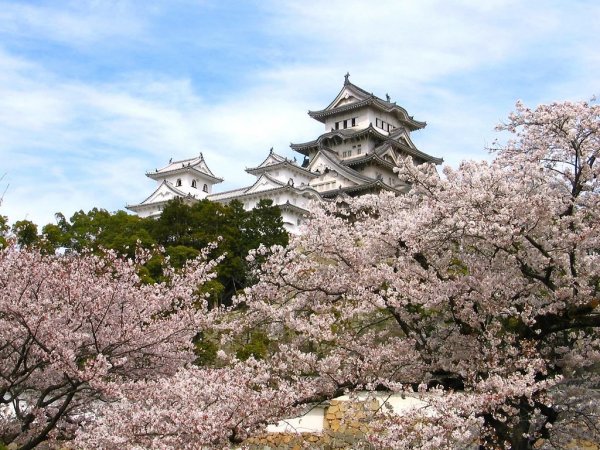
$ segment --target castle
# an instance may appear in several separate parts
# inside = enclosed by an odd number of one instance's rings
[[[402,157],[411,156],[416,164],[429,163],[442,164],[442,159],[431,156],[417,149],[410,137],[410,133],[425,127],[426,123],[415,120],[405,109],[390,100],[389,96],[384,100],[351,83],[347,73],[342,88],[330,104],[323,109],[309,112],[309,116],[323,123],[326,131],[314,140],[291,145],[291,149],[304,156],[301,165],[271,151],[264,161],[257,166],[245,170],[257,179],[252,185],[230,191],[213,192],[214,185],[223,181],[209,169],[202,155],[188,159],[170,162],[165,167],[145,174],[157,182],[158,186],[153,193],[139,204],[127,205],[128,209],[143,217],[158,216],[166,202],[174,198],[180,198],[189,203],[203,199],[226,203],[237,200],[243,204],[245,209],[251,209],[262,199],[269,199],[280,208],[286,230],[296,232],[308,210],[310,199],[333,199],[341,195],[355,196],[385,190],[400,193],[406,192],[408,188],[392,171]]]

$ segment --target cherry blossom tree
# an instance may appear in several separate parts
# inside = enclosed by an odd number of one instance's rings
[[[489,448],[527,449],[548,441],[562,412],[552,395],[564,382],[585,374],[587,380],[597,378],[593,366],[600,361],[599,317],[600,245],[600,167],[596,161],[600,147],[600,107],[595,103],[566,103],[541,106],[532,110],[519,104],[507,123],[498,128],[515,134],[515,138],[498,151],[494,162],[465,162],[456,170],[446,167],[441,178],[430,165],[414,166],[409,157],[397,174],[413,186],[406,196],[381,195],[342,200],[316,208],[302,235],[293,239],[288,247],[279,249],[263,264],[261,280],[237,300],[247,309],[236,330],[265,329],[271,344],[271,369],[283,377],[301,373],[317,387],[305,401],[325,399],[351,390],[380,389],[409,393],[418,389],[432,404],[403,417],[383,413],[373,418],[371,442],[382,448],[454,448],[461,439]]]
[[[76,448],[221,448],[240,441],[269,422],[292,414],[297,407],[360,391],[386,391],[418,396],[426,403],[401,416],[384,409],[372,411],[362,445],[380,448],[501,448],[528,449],[552,444],[562,418],[573,420],[572,409],[583,410],[585,387],[580,381],[599,383],[600,196],[597,157],[600,146],[600,107],[586,103],[560,103],[529,109],[520,104],[501,129],[515,134],[513,140],[498,150],[494,162],[465,162],[458,169],[445,168],[443,177],[430,165],[415,166],[407,157],[397,175],[413,186],[407,196],[385,194],[343,199],[315,207],[302,235],[293,237],[289,246],[252,251],[248,262],[259,261],[258,282],[238,297],[232,309],[207,309],[196,286],[207,281],[212,264],[199,260],[163,285],[140,285],[135,264],[113,257],[48,257],[10,247],[0,254],[0,393],[14,413],[1,415],[2,440],[30,448],[45,439],[57,439],[78,427]],[[221,346],[213,365],[192,368],[191,338],[210,334]],[[239,352],[239,342],[261,336],[261,352]],[[581,432],[590,437],[596,422]]]
[[[192,337],[209,323],[211,315],[207,310],[202,297],[196,295],[199,286],[212,278],[211,272],[215,264],[202,256],[179,273],[169,272],[169,282],[151,285],[141,284],[137,273],[140,265],[150,256],[146,253],[139,253],[136,261],[121,259],[109,252],[102,256],[90,255],[45,256],[31,249],[21,249],[14,245],[9,245],[0,251],[0,442],[16,444],[19,449],[33,448],[44,441],[69,438],[82,420],[90,419],[91,411],[104,401],[113,399],[122,384],[171,376],[179,369],[193,360]]]
[[[79,435],[75,443],[77,448],[99,449],[128,448],[183,449],[214,448],[231,448],[231,444],[239,444],[254,432],[263,428],[267,424],[294,412],[293,405],[307,393],[295,388],[294,384],[272,375],[268,364],[251,359],[230,366],[218,368],[202,368],[194,367],[183,369],[171,377],[150,381],[135,382],[119,386],[120,400],[107,405],[101,405],[97,417]]]

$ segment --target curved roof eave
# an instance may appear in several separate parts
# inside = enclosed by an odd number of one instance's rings
[[[327,117],[360,108],[366,106],[374,106],[383,111],[389,113],[397,113],[401,121],[412,131],[414,131],[426,127],[427,123],[425,122],[415,120],[404,108],[395,104],[384,101],[374,96],[368,98],[360,101],[335,108],[308,112],[309,116],[323,123]]]
[[[168,171],[147,172],[145,175],[152,179],[158,180],[167,176],[175,175],[179,173],[193,172],[199,176],[211,181],[215,184],[219,183],[223,181],[223,179],[206,173],[195,168],[191,166],[187,166],[178,168]]]
[[[261,174],[269,171],[273,169],[278,169],[282,167],[286,167],[296,171],[306,176],[313,178],[319,176],[297,165],[286,160],[279,163],[274,164],[266,166],[260,166],[252,168],[245,169],[246,172],[253,175]]]
[[[281,209],[282,210],[287,210],[295,212],[303,215],[307,215],[311,212],[310,211],[292,204],[288,201],[286,203],[279,205],[272,205]]]
[[[173,186],[165,180],[163,180],[163,181],[148,197],[138,204],[139,205],[143,205],[155,194],[161,189],[163,185],[169,190],[181,198],[184,198],[188,196],[188,194],[180,190]],[[149,204],[153,204],[154,202],[152,203],[146,203]],[[158,203],[160,202],[155,202]]]
[[[342,188],[324,192],[323,191],[322,196],[326,198],[336,196],[340,194],[346,194],[360,191],[365,190],[369,190],[375,188],[379,188],[394,192],[398,194],[403,194],[400,190],[386,184],[379,180],[374,180],[373,182],[366,184],[359,185]]]
[[[335,170],[342,173],[345,177],[349,179],[358,184],[371,182],[372,179],[361,174],[355,170],[343,164],[342,161],[336,161],[325,151],[320,151],[319,154],[329,161],[332,167],[330,170]],[[317,160],[316,155],[313,161]],[[322,175],[320,172],[318,176]]]
[[[291,191],[299,195],[299,196],[303,196],[308,193],[314,194],[320,199],[320,193],[310,187],[310,192],[306,192],[308,189],[299,189],[289,185],[285,185],[259,191],[245,192],[238,195],[233,195],[229,197],[219,198],[213,201],[229,201],[241,198],[245,198],[255,196],[261,196],[267,193],[274,194],[278,191]]]
[[[439,165],[444,162],[443,158],[434,157],[419,150],[415,148],[410,147],[392,139],[388,139],[386,142],[400,149],[408,154],[422,159],[428,162],[435,163],[433,164]]]
[[[381,139],[382,141],[388,139],[388,136],[382,134],[371,124],[367,127],[356,130],[348,129],[330,131],[321,135],[315,140],[297,144],[290,144],[290,147],[294,150],[300,152],[305,149],[308,149],[320,146],[320,145],[323,140],[335,137],[339,137],[344,140],[362,136],[366,134],[372,134]]]
[[[374,153],[370,153],[360,157],[349,159],[343,161],[343,165],[348,167],[361,164],[370,162],[374,160],[378,163],[388,167],[389,168],[395,168],[396,166],[395,164],[388,161],[382,158],[378,155]]]

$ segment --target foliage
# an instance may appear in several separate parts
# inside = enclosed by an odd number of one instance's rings
[[[116,250],[121,254],[133,257],[138,241],[144,248],[149,248],[156,242],[148,231],[148,226],[145,220],[122,211],[112,214],[102,209],[95,208],[86,213],[78,211],[67,221],[61,213],[56,213],[57,225],[49,224],[42,228],[42,235],[54,248],[63,247],[79,252],[90,249],[96,251],[107,249]]]
[[[558,400],[568,378],[584,373],[589,386],[598,386],[597,371],[588,369],[600,361],[599,315],[600,235],[600,169],[596,161],[600,148],[600,106],[583,103],[562,103],[528,109],[519,104],[503,129],[516,133],[516,139],[500,150],[492,163],[465,162],[456,170],[446,168],[441,178],[432,166],[413,166],[409,157],[397,174],[413,188],[407,196],[379,195],[344,201],[316,208],[303,236],[276,250],[263,265],[260,281],[237,300],[246,306],[246,313],[230,330],[243,333],[260,328],[271,341],[281,340],[266,359],[281,376],[293,377],[302,372],[317,388],[306,401],[332,397],[348,390],[380,388],[410,394],[416,390],[431,405],[402,416],[384,413],[372,419],[370,442],[379,448],[452,448],[478,442],[485,448],[528,449],[554,438],[563,410]],[[596,438],[597,420],[580,426],[587,438]],[[571,404],[585,404],[568,396]]]
[[[10,228],[8,225],[8,221],[6,217],[1,215],[0,216],[0,248],[4,247],[7,243],[6,238],[7,232],[8,232]]]
[[[36,225],[28,221],[18,221],[12,229],[21,245],[35,246],[44,253],[52,254],[60,248],[78,252],[89,250],[100,253],[106,249],[114,250],[123,255],[133,258],[137,245],[147,249],[157,246],[163,247],[173,267],[180,268],[189,260],[194,258],[210,243],[219,241],[219,246],[213,250],[212,257],[224,256],[217,268],[217,280],[211,284],[212,305],[229,304],[234,293],[250,284],[249,271],[245,258],[249,251],[261,245],[287,245],[288,239],[278,208],[273,206],[271,201],[261,200],[255,209],[246,212],[239,201],[226,205],[205,200],[189,205],[178,199],[168,202],[159,218],[143,218],[120,211],[113,213],[95,208],[88,212],[78,211],[68,220],[60,213],[56,214],[56,224],[46,224],[38,236]],[[149,261],[141,273],[144,282],[151,283],[163,281],[162,258],[157,256]]]
[[[43,255],[37,251],[10,246],[0,251],[0,439],[21,449],[33,448],[45,440],[58,440],[70,437],[79,423],[107,399],[115,398],[123,385],[172,375],[180,368],[194,359],[192,337],[209,323],[211,317],[206,305],[195,294],[198,286],[211,279],[215,263],[206,261],[206,252],[177,273],[169,271],[169,283],[150,285],[141,284],[136,269],[150,256],[140,251],[135,261],[120,259],[112,251],[99,257],[91,254],[58,256]]]
[[[37,226],[32,221],[26,220],[16,221],[12,228],[13,233],[16,235],[18,244],[22,246],[30,246],[34,244],[38,239],[37,232]]]
[[[245,288],[235,300],[234,308],[211,308],[198,300],[196,284],[208,281],[205,270],[210,264],[199,262],[176,280],[172,271],[161,269],[160,276],[172,282],[142,285],[135,264],[90,256],[44,257],[28,249],[19,251],[12,246],[1,254],[0,279],[3,284],[0,318],[0,363],[11,390],[8,396],[19,412],[0,440],[24,442],[46,423],[54,430],[42,436],[57,439],[78,419],[77,448],[223,448],[294,412],[296,405],[311,404],[361,390],[381,390],[419,396],[425,404],[397,416],[384,408],[370,413],[365,445],[381,448],[453,449],[469,447],[527,449],[551,446],[567,448],[565,429],[587,440],[597,440],[597,409],[587,389],[598,386],[600,306],[600,170],[596,161],[600,147],[600,106],[583,103],[562,103],[528,109],[519,104],[502,129],[515,133],[516,139],[497,151],[494,162],[465,162],[456,170],[445,168],[443,178],[429,165],[414,166],[408,157],[397,174],[413,187],[407,195],[397,197],[385,194],[316,205],[303,235],[293,237],[288,246],[259,247],[244,261],[232,258],[218,279],[228,292],[242,284],[229,269],[259,263],[255,285]],[[253,236],[245,231],[263,219],[250,219],[237,204],[231,213],[221,205],[200,203],[189,209],[175,202],[149,233],[165,246],[203,246],[214,232],[223,237],[223,248],[235,254]],[[166,346],[170,356],[148,347],[164,334],[178,343]],[[192,336],[203,367],[185,365],[194,359]],[[576,429],[564,428],[580,414],[588,414]],[[70,414],[71,421],[51,422],[57,413]],[[208,216],[224,219],[207,223]]]
[[[185,248],[199,250],[203,248],[209,243],[219,240],[219,245],[213,256],[225,256],[217,268],[217,277],[220,287],[212,293],[216,304],[228,304],[235,293],[249,284],[247,264],[245,258],[249,251],[263,245],[269,247],[273,245],[286,245],[288,240],[278,208],[272,206],[271,201],[262,200],[252,211],[245,211],[241,203],[235,201],[227,205],[217,203],[206,200],[195,203],[190,206],[179,200],[175,200],[166,205],[160,217],[151,224],[150,232],[158,244],[164,246],[169,253],[171,248],[177,246],[179,252],[185,251]]]

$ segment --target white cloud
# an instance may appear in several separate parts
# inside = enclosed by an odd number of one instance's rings
[[[0,84],[0,94],[7,98],[0,115],[0,157],[6,162],[7,182],[11,183],[1,210],[13,220],[25,217],[41,224],[51,221],[54,213],[59,211],[68,216],[80,209],[87,210],[95,206],[113,210],[141,201],[153,188],[153,183],[144,177],[145,172],[162,165],[170,158],[184,158],[203,152],[212,170],[227,180],[222,189],[237,187],[252,180],[243,169],[257,164],[265,157],[270,146],[275,146],[277,151],[285,153],[292,133],[311,128],[311,122],[283,90],[277,95],[268,86],[247,91],[240,90],[220,103],[207,104],[187,80],[129,76],[127,80],[114,83],[85,83],[49,76],[32,79],[14,67],[36,70],[36,64],[14,58],[0,67],[9,83]]]
[[[136,8],[134,4],[126,1],[110,0],[101,1],[72,1],[62,2],[59,8],[56,4],[29,4],[10,2],[0,2],[0,33],[7,34],[25,39],[44,39],[78,47],[97,43],[109,38],[119,38],[137,36],[144,30],[144,23],[141,19],[147,8]]]

